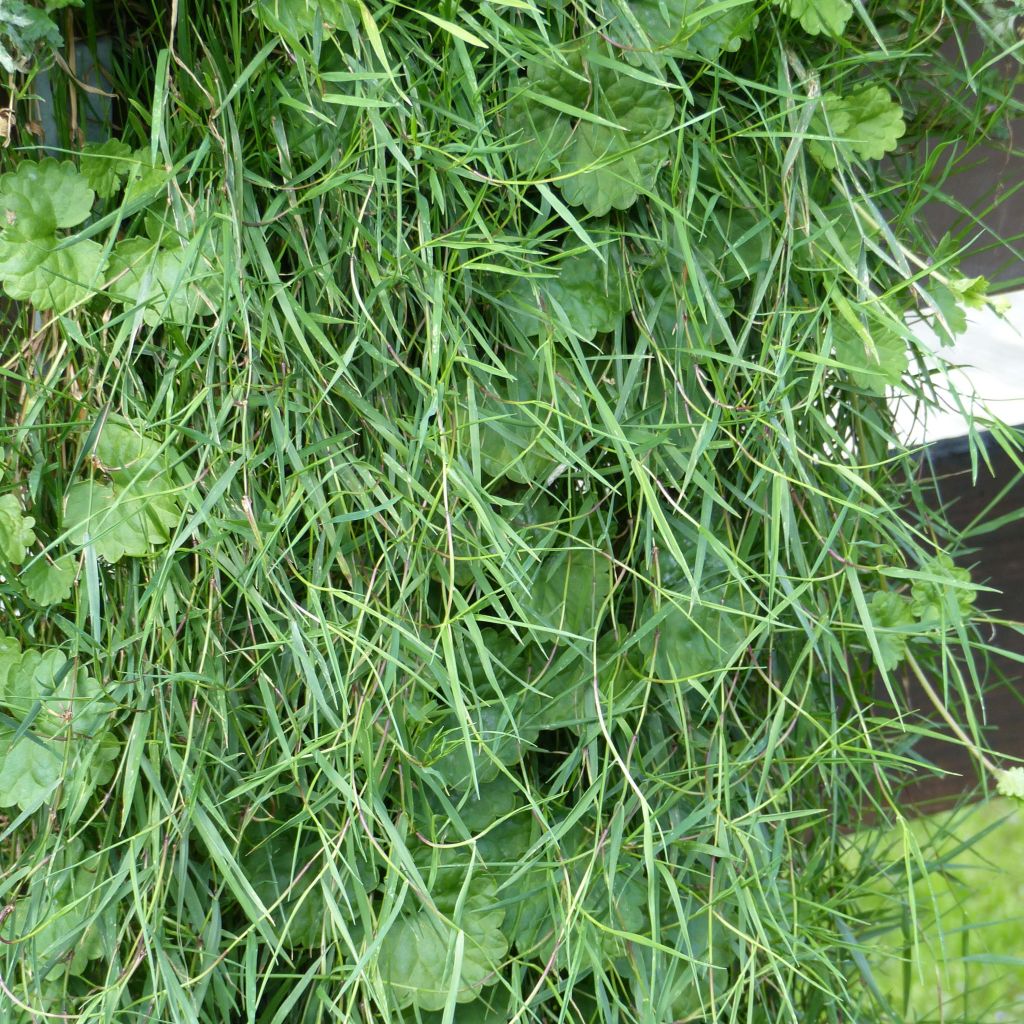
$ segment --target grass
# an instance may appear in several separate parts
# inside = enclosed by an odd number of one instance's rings
[[[3,491],[35,531],[24,556],[6,536],[0,735],[1,1010],[11,1021],[473,1024],[784,1024],[892,1020],[866,959],[877,937],[859,913],[884,879],[914,933],[928,926],[916,886],[942,866],[943,835],[923,834],[894,870],[886,841],[857,830],[864,810],[895,823],[923,723],[873,700],[878,675],[898,698],[905,671],[925,673],[942,700],[978,707],[990,653],[981,586],[942,558],[961,546],[893,427],[887,388],[921,411],[950,398],[913,337],[919,321],[954,332],[963,314],[956,297],[985,301],[953,268],[971,229],[935,247],[917,218],[938,166],[919,149],[936,134],[964,159],[1019,108],[991,61],[1009,45],[970,3],[860,3],[841,41],[808,33],[776,5],[753,4],[739,49],[664,60],[616,48],[594,25],[635,31],[603,4],[426,4],[181,2],[87,7],[63,21],[67,34],[113,26],[117,149],[103,152],[121,179],[74,223],[29,249],[88,257],[12,305],[0,371]],[[822,92],[880,104],[882,163],[844,136],[851,109]],[[70,188],[82,169],[73,81],[54,70]],[[941,94],[929,88],[938,40],[988,32],[984,57],[946,62]],[[1020,439],[998,423],[964,423],[983,472],[982,425],[1019,461]],[[11,84],[21,126],[35,116],[31,73]],[[3,156],[12,169],[43,155],[24,129]],[[8,294],[22,295],[23,249],[0,264]],[[633,204],[603,212],[575,200],[607,189]],[[70,579],[41,600],[31,572]],[[10,246],[24,207],[5,197]],[[979,723],[966,713],[963,736],[983,752]],[[585,61],[557,43],[588,39]],[[66,193],[24,189],[29,204]]]
[[[1024,1009],[1024,916],[1021,912],[1024,881],[1019,867],[1024,850],[1024,819],[1018,806],[1006,800],[997,800],[962,811],[949,812],[914,821],[911,830],[918,845],[929,849],[942,867],[916,883],[913,895],[920,910],[916,950],[904,947],[902,941],[882,940],[904,964],[878,960],[878,983],[903,1019],[910,1022],[975,1021],[1009,1022],[1019,1019]],[[868,901],[864,911],[876,914],[884,904]],[[895,848],[901,844],[899,835],[889,836]]]

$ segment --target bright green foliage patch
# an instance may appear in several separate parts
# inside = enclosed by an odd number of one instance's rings
[[[17,565],[24,561],[31,545],[35,542],[35,535],[33,531],[34,519],[23,514],[18,498],[13,494],[0,495],[0,555],[10,563]]]
[[[37,163],[26,161],[0,178],[0,278],[10,298],[25,300],[39,308],[65,308],[84,301],[95,290],[105,263],[101,245],[91,240],[82,240],[70,245],[62,245],[58,230],[79,226],[89,214],[96,194],[70,162],[47,159]]]
[[[798,19],[801,26],[805,31],[813,35],[823,34],[837,37],[842,35],[853,12],[853,5],[846,0],[773,0],[776,4],[792,17]]]
[[[506,123],[518,168],[533,178],[551,177],[561,189],[568,204],[583,205],[590,214],[600,215],[632,206],[657,175],[670,153],[669,128],[677,111],[673,96],[667,87],[636,76],[626,67],[618,67],[610,51],[573,46],[529,66],[524,88],[513,97]]]
[[[836,168],[837,154],[854,155],[863,159],[878,160],[895,149],[906,130],[901,107],[883,86],[866,86],[843,96],[830,91],[823,95],[821,109],[812,122],[812,131],[831,140],[828,145],[816,140],[810,144],[811,153],[827,168]]]
[[[859,825],[896,820],[930,719],[902,704],[909,680],[935,691],[936,716],[977,704],[992,646],[985,580],[968,569],[981,524],[963,538],[946,522],[925,462],[903,447],[887,398],[924,410],[960,402],[944,362],[916,339],[925,322],[949,342],[988,299],[987,284],[955,267],[965,232],[937,244],[920,232],[920,206],[936,199],[936,140],[959,163],[1017,112],[994,33],[970,4],[825,0],[535,0],[421,5],[367,0],[180,0],[171,12],[114,4],[108,136],[83,143],[85,98],[59,62],[51,73],[60,154],[38,152],[32,76],[18,73],[11,85],[16,123],[0,180],[0,271],[5,297],[0,462],[0,1019],[209,1024],[806,1024],[899,1019],[866,970],[882,926],[911,946],[934,849],[911,850],[894,868]],[[1016,793],[1018,772],[980,744],[981,711],[954,725],[999,788]],[[937,47],[958,54],[972,25],[988,42],[970,69],[948,60],[935,90]],[[71,14],[77,39],[99,27],[98,8]],[[861,913],[882,882],[895,915]],[[1017,436],[996,424],[992,441],[1017,456]],[[980,473],[987,457],[973,422],[965,424]]]

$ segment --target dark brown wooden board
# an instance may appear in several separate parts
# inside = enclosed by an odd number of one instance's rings
[[[1018,513],[1024,506],[1024,481],[1012,460],[988,437],[985,444],[992,470],[979,463],[977,480],[973,482],[970,453],[966,438],[932,443],[924,453],[921,466],[922,477],[935,483],[934,500],[946,508],[946,513],[956,530],[964,530],[980,519],[989,522]],[[968,549],[957,561],[971,570],[973,579],[1000,592],[979,594],[978,606],[1007,621],[1024,623],[1024,520],[1006,523],[995,531],[980,533],[967,541]],[[994,750],[1024,758],[1024,665],[1008,657],[995,657],[992,662],[983,708],[974,709],[985,718],[987,740]],[[917,743],[917,752],[952,775],[942,778],[932,777],[913,784],[904,795],[918,813],[948,806],[977,788],[979,777],[974,759],[958,743],[927,739]],[[992,644],[1024,657],[1024,635],[1010,627],[996,626],[991,637]],[[910,703],[934,722],[935,716],[924,693],[909,681],[906,692]],[[947,735],[949,730],[936,723],[935,728]],[[953,713],[962,716],[960,708]]]

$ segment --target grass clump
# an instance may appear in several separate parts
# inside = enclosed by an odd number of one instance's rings
[[[975,581],[951,560],[959,546],[894,431],[887,390],[925,409],[951,397],[914,338],[918,322],[953,335],[986,288],[954,270],[961,237],[930,245],[915,214],[934,191],[937,134],[951,172],[1017,108],[994,59],[1015,46],[995,8],[939,3],[754,2],[401,4],[340,0],[181,1],[171,9],[91,4],[61,22],[68,40],[114,25],[110,138],[84,141],[71,101],[54,118],[66,138],[46,154],[24,130],[4,155],[0,279],[12,303],[3,374],[1,541],[7,638],[0,649],[2,1004],[11,1020],[315,1022],[796,1022],[894,1019],[864,952],[872,930],[859,914],[887,857],[849,835],[864,813],[902,822],[898,791],[915,766],[912,739],[928,727],[900,711],[906,671],[976,708],[989,652]],[[984,56],[945,63],[942,91],[929,87],[940,44],[980,33]],[[929,841],[907,835],[903,890],[911,893]],[[35,69],[14,80],[11,106],[30,124]],[[998,775],[975,718],[960,733]],[[55,95],[78,96],[74,79],[54,68]],[[893,705],[873,699],[878,676]]]

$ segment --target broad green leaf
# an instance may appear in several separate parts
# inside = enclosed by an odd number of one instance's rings
[[[121,758],[121,745],[115,737],[108,733],[101,733],[96,737],[75,739],[70,745],[70,764],[63,780],[61,802],[67,821],[72,822],[79,820],[94,794],[114,778]]]
[[[40,964],[52,965],[47,978],[59,978],[66,972],[72,975],[80,974],[91,960],[103,957],[108,951],[103,930],[112,924],[116,914],[115,905],[109,904],[101,909],[99,905],[102,894],[101,884],[105,873],[103,859],[97,853],[85,853],[80,840],[75,840],[56,850],[48,867],[44,883],[34,897],[17,900],[8,926],[12,933],[20,937],[20,947]]]
[[[257,0],[255,7],[256,15],[266,28],[283,36],[287,39],[298,40],[313,33],[321,21],[328,27],[349,25],[354,5],[344,0]]]
[[[646,54],[659,58],[701,59],[714,62],[723,52],[737,51],[744,40],[749,39],[758,22],[756,0],[741,0],[723,8],[722,0],[607,0],[605,7],[610,21],[609,32],[623,48],[626,56]]]
[[[55,744],[37,742],[31,735],[24,735],[15,743],[13,730],[0,725],[0,807],[19,807],[25,811],[31,811],[41,806],[51,795],[61,780],[62,762],[55,749]]]
[[[644,327],[662,351],[711,348],[725,337],[721,321],[731,316],[735,305],[733,295],[722,279],[720,266],[713,266],[699,257],[696,262],[700,279],[695,280],[681,253],[675,249],[667,249],[652,255],[649,266],[641,276],[641,313]]]
[[[961,302],[959,294],[951,287],[935,278],[928,282],[928,294],[934,304],[934,313],[930,319],[930,324],[943,346],[955,345],[957,337],[966,331],[968,324],[966,309]]]
[[[95,442],[92,454],[102,469],[120,483],[128,483],[138,477],[153,477],[165,471],[166,463],[162,446],[142,433],[130,420],[112,414],[105,421]]]
[[[882,666],[888,671],[893,671],[902,661],[906,655],[908,634],[905,628],[914,626],[914,616],[910,599],[891,591],[878,591],[873,595],[869,605],[869,609],[872,625],[877,631],[876,640],[882,659]]]
[[[469,881],[467,894],[459,901],[465,875],[464,870],[441,868],[429,893],[437,909],[421,905],[403,912],[383,939],[378,957],[380,973],[399,1007],[414,1005],[425,1010],[441,1011],[446,1004],[450,990],[454,989],[457,1003],[466,1003],[476,999],[485,988],[499,981],[499,969],[508,949],[508,942],[501,930],[505,912],[497,903],[495,882],[478,870]],[[463,944],[459,975],[452,977],[449,953],[460,936]],[[408,899],[411,904],[416,898],[410,893]]]
[[[610,882],[604,872],[600,874],[589,892],[585,905],[597,922],[598,939],[606,962],[628,953],[627,940],[601,927],[606,924],[617,931],[640,935],[645,935],[648,918],[646,910],[647,902],[647,887],[639,870],[635,865],[620,863]]]
[[[70,161],[59,162],[51,157],[38,162],[27,160],[21,162],[15,171],[0,176],[0,224],[4,229],[4,236],[16,236],[20,241],[46,239],[54,235],[57,229],[75,227],[89,216],[95,196],[86,179]]]
[[[484,992],[471,1002],[458,1005],[450,1024],[508,1024],[515,1012],[509,1008],[509,996],[502,985]],[[407,1015],[408,1024],[445,1024],[446,1018],[441,1010],[421,1012],[416,1018]]]
[[[818,162],[828,169],[837,167],[837,153],[850,158],[852,154],[866,160],[877,160],[896,149],[899,140],[906,132],[902,108],[883,86],[869,85],[860,88],[844,96],[834,92],[826,92],[811,122],[810,133],[832,139],[830,144],[816,139],[808,143],[808,149]]]
[[[58,648],[44,651],[13,649],[9,638],[5,638],[0,658],[0,702],[15,718],[22,719],[36,711],[31,728],[45,736],[91,735],[99,731],[106,722],[112,707],[96,680],[89,676],[85,668],[69,666],[67,657]]]
[[[148,147],[134,151],[129,164],[123,197],[125,204],[153,198],[164,189],[171,176],[165,165],[154,162]]]
[[[210,304],[218,289],[218,279],[211,261],[195,248],[166,248],[144,238],[136,237],[119,243],[111,260],[109,293],[114,300],[133,309],[142,308],[144,321],[153,328],[166,321],[184,325],[192,316],[209,315],[212,311]]]
[[[1017,766],[1006,770],[1000,770],[997,774],[997,792],[1001,795],[1024,803],[1024,767]]]
[[[110,563],[115,563],[125,556],[144,557],[150,553],[152,526],[140,514],[140,500],[118,494],[110,487],[92,480],[74,483],[67,492],[62,527],[69,532],[68,543],[76,547],[84,547],[91,544],[99,556]]]
[[[805,31],[813,35],[821,34],[838,38],[842,35],[853,12],[852,5],[846,0],[775,0],[776,5],[780,7],[789,15],[798,20]]]
[[[569,204],[584,205],[591,214],[601,216],[613,208],[626,209],[652,184],[661,164],[667,159],[670,145],[665,134],[676,111],[671,94],[664,88],[602,64],[589,64],[583,51],[576,47],[565,51],[566,66],[529,65],[526,88],[511,102],[506,127],[513,145],[513,156],[520,169],[527,174],[554,178]]]
[[[899,334],[883,325],[875,324],[865,327],[863,334],[854,329],[852,325],[838,319],[833,322],[833,341],[835,360],[840,363],[856,385],[877,394],[884,394],[887,386],[899,386],[908,367],[907,343]]]
[[[675,112],[675,106],[669,92],[651,84],[624,76],[609,84],[603,93],[604,101],[598,108],[604,116],[622,126],[614,128],[584,120],[577,125],[572,142],[561,162],[560,172],[571,175],[558,182],[568,203],[585,206],[594,216],[604,215],[612,208],[622,210],[631,207],[642,192],[652,186],[660,167],[668,158],[671,143],[662,134],[668,127]]]
[[[30,546],[35,543],[36,537],[33,530],[36,520],[23,514],[18,498],[12,494],[0,495],[0,556],[16,566],[25,560]]]
[[[22,573],[20,578],[28,598],[36,604],[47,607],[63,602],[70,596],[75,576],[75,562],[70,556],[65,555],[54,561],[43,558],[38,559]]]
[[[607,258],[603,259],[589,251],[570,255],[557,262],[540,267],[545,276],[533,278],[521,277],[501,296],[502,302],[516,324],[527,335],[543,334],[547,325],[566,326],[582,340],[591,341],[599,332],[611,332],[621,323],[628,306],[628,297],[624,284],[621,264],[612,251],[605,250]]]
[[[557,418],[551,408],[554,397],[551,392],[552,384],[543,361],[510,354],[504,367],[514,376],[510,379],[495,375],[475,387],[476,418],[470,421],[468,401],[460,403],[462,449],[468,454],[472,449],[472,436],[474,429],[478,435],[481,470],[490,478],[503,477],[525,484],[543,481],[558,464],[549,433],[551,420],[557,425]],[[556,388],[564,383],[556,377]]]
[[[119,190],[122,182],[133,169],[133,154],[131,148],[121,140],[110,138],[101,143],[88,142],[83,149],[80,159],[81,174],[96,194],[102,198],[109,198]]]
[[[456,790],[463,790],[476,782],[481,784],[490,782],[497,778],[502,766],[512,765],[521,759],[530,741],[536,738],[536,734],[524,735],[518,728],[515,713],[520,704],[515,697],[506,701],[510,710],[497,700],[473,705],[467,709],[469,741],[467,745],[460,718],[453,712],[446,714],[421,732],[414,749],[419,762],[439,773],[446,786]]]
[[[924,624],[947,627],[965,620],[970,617],[974,607],[976,592],[970,585],[971,575],[969,570],[956,566],[949,555],[941,553],[920,566],[920,572],[936,579],[932,580],[917,579],[912,585],[911,592],[913,614]]]
[[[0,278],[8,295],[14,299],[27,302],[36,308],[64,310],[86,301],[96,294],[106,262],[101,244],[87,239],[59,249],[57,238],[20,240],[6,232],[0,236]]]
[[[592,636],[599,627],[613,583],[613,561],[608,555],[591,547],[583,538],[576,538],[559,551],[547,557],[533,578],[531,594],[524,600],[536,622],[558,632],[587,637]]]
[[[688,682],[720,671],[728,666],[744,636],[742,617],[736,609],[727,604],[708,600],[688,607],[685,599],[677,597],[676,602],[665,603],[657,614],[655,627],[638,641],[638,648],[651,657],[651,670],[654,678],[662,682]]]

